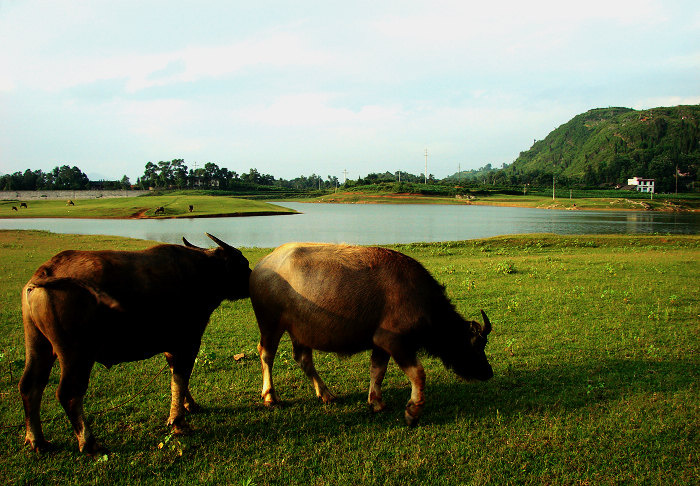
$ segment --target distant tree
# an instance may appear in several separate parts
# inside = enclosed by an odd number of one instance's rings
[[[157,173],[158,169],[157,165],[149,161],[146,164],[143,176],[139,179],[140,185],[143,189],[148,189],[157,185]]]
[[[233,176],[235,173],[228,170],[228,169],[224,167],[220,169],[218,177],[220,182],[220,189],[230,189],[232,186]]]
[[[157,186],[167,188],[174,185],[174,180],[173,173],[170,161],[159,161],[157,165]]]
[[[241,180],[246,183],[253,184],[259,184],[260,182],[260,175],[256,168],[251,168],[247,174],[242,174],[241,176]]]
[[[205,186],[211,188],[216,188],[220,187],[221,181],[221,171],[218,165],[211,162],[207,162],[204,167]]]
[[[172,179],[175,186],[180,189],[185,188],[188,184],[188,169],[183,159],[175,159],[170,162],[170,168],[172,175]]]
[[[64,166],[54,168],[52,172],[53,178],[53,189],[69,189],[76,190],[89,188],[89,180],[86,174],[85,174],[76,166],[70,167],[67,165],[62,165]]]

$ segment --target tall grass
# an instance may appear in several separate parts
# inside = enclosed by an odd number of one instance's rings
[[[476,320],[482,307],[495,325],[487,350],[496,375],[489,382],[466,385],[433,358],[425,356],[427,405],[418,428],[410,429],[403,424],[403,407],[411,391],[405,378],[392,361],[384,385],[387,410],[373,415],[366,408],[369,360],[365,352],[347,359],[316,352],[317,369],[339,399],[327,406],[316,400],[311,385],[293,360],[289,340],[282,340],[274,369],[277,388],[287,406],[269,410],[260,405],[260,365],[255,348],[259,336],[249,301],[226,302],[213,313],[192,379],[192,392],[205,411],[190,417],[193,434],[173,437],[165,425],[169,402],[168,378],[165,373],[140,392],[165,361],[161,358],[93,370],[85,405],[99,439],[112,450],[112,455],[96,460],[81,456],[65,415],[53,395],[59,375],[55,366],[43,404],[45,431],[58,450],[40,457],[23,447],[23,428],[3,428],[0,437],[0,478],[9,483],[59,482],[73,484],[95,483],[354,484],[497,484],[505,483],[592,484],[646,483],[691,484],[700,476],[698,366],[700,298],[700,237],[624,236],[605,237],[530,235],[471,241],[396,246],[422,262],[445,287],[460,313]],[[39,232],[1,231],[0,240],[0,396],[0,416],[4,427],[23,422],[17,384],[24,358],[18,291],[40,263],[64,248],[145,248],[148,242],[118,238],[57,235]],[[270,250],[244,248],[252,264]],[[96,415],[136,393],[139,398],[115,410]]]

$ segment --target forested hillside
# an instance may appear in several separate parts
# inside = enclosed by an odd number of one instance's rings
[[[678,172],[678,190],[684,190],[696,180],[700,156],[700,104],[690,106],[664,107],[639,111],[626,108],[611,108],[595,109],[579,115],[554,130],[543,140],[536,141],[530,149],[521,153],[513,163],[502,171],[500,179],[514,184],[525,183],[540,185],[551,183],[553,172],[562,184],[593,186],[625,184],[627,179],[635,176],[656,179],[657,192],[674,191]]]

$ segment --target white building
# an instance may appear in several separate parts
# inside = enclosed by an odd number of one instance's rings
[[[646,179],[638,177],[633,177],[635,178],[628,179],[627,184],[631,186],[636,186],[636,190],[642,192],[655,193],[655,179]]]

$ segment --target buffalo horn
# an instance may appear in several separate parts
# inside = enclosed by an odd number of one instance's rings
[[[216,237],[208,233],[204,233],[222,248],[228,251],[234,250],[236,249]]]
[[[198,247],[189,242],[185,237],[182,237],[183,242],[186,247],[197,249],[202,249]]]
[[[484,323],[483,324],[483,331],[484,335],[488,335],[491,332],[492,328],[491,322],[484,311],[485,310],[481,310],[481,312],[483,319]]]

